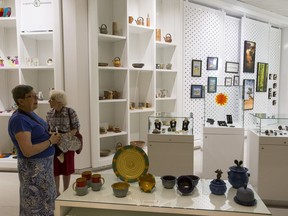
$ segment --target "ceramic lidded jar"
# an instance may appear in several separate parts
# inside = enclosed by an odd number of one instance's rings
[[[217,173],[217,179],[213,179],[210,183],[209,187],[211,191],[212,194],[219,195],[224,195],[227,189],[226,184],[222,179],[221,181],[221,176],[223,172],[222,173],[221,169],[218,169],[214,172]]]
[[[248,173],[248,169],[244,167],[242,167],[243,161],[234,160],[234,162],[236,165],[237,166],[233,166],[229,167],[230,171],[228,171],[228,180],[231,185],[235,188],[237,189],[241,187],[243,187],[248,184],[249,179],[250,175],[250,173]]]

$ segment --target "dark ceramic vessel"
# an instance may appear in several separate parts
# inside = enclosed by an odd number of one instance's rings
[[[219,179],[215,179],[211,181],[209,187],[212,193],[213,194],[217,195],[221,195],[225,194],[225,193],[227,189],[226,184],[223,180]]]

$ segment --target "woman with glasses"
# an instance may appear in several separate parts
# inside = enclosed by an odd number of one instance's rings
[[[65,92],[60,90],[51,90],[49,94],[49,103],[51,108],[48,112],[46,118],[50,131],[57,131],[63,135],[63,137],[70,137],[75,135],[80,129],[80,125],[79,120],[77,114],[75,110],[71,108],[66,106],[67,104],[67,98]],[[57,195],[60,196],[60,189],[59,191],[60,183],[60,175],[64,176],[63,177],[63,187],[64,191],[69,187],[71,175],[75,172],[75,167],[74,160],[75,156],[75,151],[68,151],[64,153],[58,148],[56,148],[56,153],[54,159],[54,175],[57,191]],[[82,149],[78,149],[76,153],[80,153]]]
[[[36,94],[32,87],[28,85],[19,85],[12,89],[13,98],[18,107],[18,108],[12,115],[9,120],[8,127],[9,134],[17,150],[17,158],[18,174],[20,182],[20,216],[46,215],[53,216],[56,196],[56,190],[53,172],[53,161],[55,150],[54,144],[58,144],[61,135],[56,133],[50,134],[48,131],[48,126],[46,122],[33,111],[38,107],[38,99]]]

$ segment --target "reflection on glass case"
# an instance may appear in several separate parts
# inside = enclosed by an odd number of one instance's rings
[[[251,130],[260,136],[283,136],[287,137],[288,135],[288,115],[286,114],[278,114],[258,113],[250,113],[250,117],[253,118],[251,122],[253,122],[253,123],[250,127]]]
[[[179,117],[176,113],[158,112],[157,112],[153,115],[149,116],[148,121],[148,127],[149,134],[184,134],[193,135],[193,115],[191,112],[190,116]]]
[[[206,87],[205,95],[204,100],[204,123],[205,127],[235,127],[240,128],[238,127],[243,127],[244,120],[243,101],[242,86],[222,86],[220,85],[216,87],[217,91],[212,93],[208,91],[209,86]]]

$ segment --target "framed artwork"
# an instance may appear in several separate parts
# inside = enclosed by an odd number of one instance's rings
[[[190,99],[191,98],[202,98],[203,96],[203,86],[201,85],[191,85]]]
[[[202,65],[202,61],[200,60],[192,60],[191,72],[191,76],[194,77],[201,77]]]
[[[235,62],[228,62],[228,60],[225,64],[225,72],[228,73],[238,73],[239,71],[239,63]]]
[[[225,86],[232,86],[232,78],[230,77],[225,77]]]
[[[218,70],[218,57],[207,57],[207,70]]]
[[[256,88],[256,92],[267,92],[267,88],[268,74],[268,63],[257,62],[257,73]]]
[[[217,77],[208,77],[208,81],[207,92],[210,93],[216,93],[217,91]]]
[[[255,60],[256,44],[255,42],[249,41],[245,41],[244,44],[244,57],[243,68],[243,72],[250,73],[254,73]]]
[[[233,86],[239,86],[240,77],[238,76],[234,76],[233,79]]]
[[[252,110],[254,107],[254,92],[255,80],[253,79],[244,79],[243,82],[243,92],[244,106],[244,110]]]

